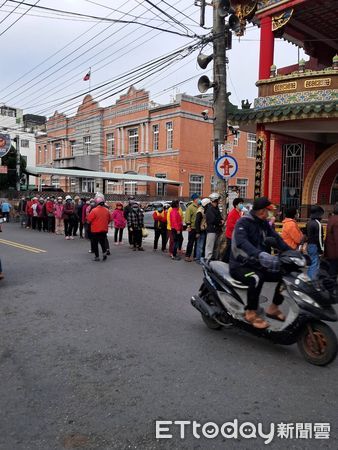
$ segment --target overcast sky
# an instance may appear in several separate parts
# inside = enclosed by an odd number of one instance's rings
[[[82,79],[91,66],[91,89],[115,79],[116,81],[92,93],[94,98],[99,98],[101,107],[113,104],[120,94],[112,95],[119,89],[128,90],[120,84],[129,84],[125,74],[140,65],[193,42],[190,38],[151,29],[135,24],[119,24],[92,19],[76,18],[43,10],[21,6],[13,2],[0,0],[0,41],[2,52],[2,66],[0,82],[0,102],[10,106],[21,108],[26,112],[50,116],[55,110],[72,115],[90,86]],[[112,19],[134,20],[183,34],[187,33],[201,35],[209,32],[199,27],[199,8],[194,5],[194,0],[151,0],[188,28],[183,28],[155,9],[146,0],[40,0],[36,5]],[[239,105],[242,99],[253,101],[257,92],[255,85],[258,72],[259,30],[250,24],[245,35],[240,40],[234,36],[232,49],[229,53],[228,80],[232,103]],[[192,95],[198,94],[197,85],[198,77],[204,74],[211,76],[212,62],[205,71],[196,65],[197,51],[186,58],[142,81],[133,83],[135,87],[149,89],[151,98],[158,103],[169,103],[177,92],[185,92]],[[275,64],[279,67],[296,63],[298,56],[297,47],[280,40],[275,41]],[[212,7],[207,7],[206,26],[211,27]],[[206,47],[203,52],[212,53],[211,47]],[[25,0],[26,3],[36,4],[37,0]],[[6,31],[19,17],[19,21]],[[196,77],[189,81],[181,83],[192,77]],[[69,100],[78,95],[77,99]]]

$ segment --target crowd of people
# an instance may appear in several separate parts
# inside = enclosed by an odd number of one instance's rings
[[[127,204],[116,202],[113,209],[107,205],[102,194],[97,194],[92,199],[68,196],[64,198],[60,197],[22,197],[17,207],[21,226],[25,228],[64,236],[66,240],[73,240],[77,235],[81,239],[89,239],[91,243],[89,252],[95,255],[94,261],[99,261],[98,245],[101,244],[103,260],[111,253],[107,235],[109,226],[114,228],[114,245],[122,245],[124,230],[127,229],[129,246],[134,251],[144,251],[143,239],[147,234],[144,225],[144,214],[140,203],[133,197],[129,197]],[[215,244],[223,233],[226,240],[225,252],[222,259],[229,264],[231,256],[233,234],[237,223],[243,215],[255,215],[255,210],[248,212],[244,207],[244,198],[235,198],[226,220],[223,220],[219,206],[221,196],[217,193],[211,193],[209,197],[201,198],[197,193],[192,195],[184,215],[178,199],[166,204],[158,204],[153,214],[154,226],[153,251],[157,251],[161,238],[161,251],[168,254],[175,261],[181,260],[183,255],[185,261],[200,263],[201,258],[213,259]],[[296,208],[288,208],[285,212],[285,217],[282,223],[281,239],[292,249],[298,249],[307,253],[311,261],[308,271],[309,278],[315,279],[319,270],[320,258],[323,253],[330,263],[330,273],[336,277],[338,273],[338,204],[334,209],[333,214],[329,217],[325,242],[322,221],[324,210],[319,205],[311,206],[310,217],[305,230],[301,230],[297,222],[298,212]],[[0,206],[2,215],[9,221],[12,205],[7,201],[3,201]],[[269,209],[266,220],[271,228],[275,228],[275,210]],[[183,248],[183,233],[186,229],[188,237],[185,250]]]

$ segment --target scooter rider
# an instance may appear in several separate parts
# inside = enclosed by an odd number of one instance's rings
[[[233,278],[248,286],[247,297],[247,303],[245,315],[245,320],[252,324],[256,328],[263,329],[269,327],[269,323],[262,318],[257,313],[260,293],[262,289],[264,281],[278,282],[282,279],[279,270],[279,257],[270,255],[270,248],[266,247],[265,240],[268,236],[275,238],[277,248],[282,251],[290,250],[289,246],[282,240],[278,233],[273,230],[268,221],[270,215],[275,208],[266,197],[256,198],[253,204],[253,207],[248,216],[243,217],[237,221],[233,235],[230,262],[230,273]],[[279,291],[279,282],[274,293],[273,301],[266,311],[266,316],[280,321],[284,321],[285,317],[278,307],[283,301],[283,297]]]

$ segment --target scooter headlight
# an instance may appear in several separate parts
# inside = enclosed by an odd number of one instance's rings
[[[304,292],[295,290],[295,291],[292,292],[301,300],[311,305],[312,306],[319,308],[321,308],[321,306],[309,296],[306,294]]]

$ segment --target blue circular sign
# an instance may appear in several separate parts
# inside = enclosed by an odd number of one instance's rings
[[[218,177],[222,179],[226,179],[231,178],[235,176],[238,170],[238,165],[237,160],[233,157],[228,155],[224,155],[220,157],[219,157],[215,163],[215,171]]]
[[[8,152],[10,150],[11,144],[11,140],[10,135],[0,133],[0,158],[4,157]]]

